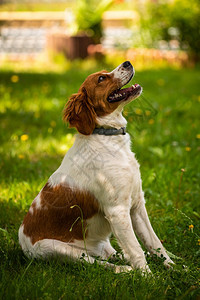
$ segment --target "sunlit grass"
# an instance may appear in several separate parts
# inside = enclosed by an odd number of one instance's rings
[[[166,66],[159,69],[156,65],[151,69],[145,67],[137,69],[133,82],[140,83],[144,89],[143,96],[125,108],[125,115],[128,121],[128,128],[132,141],[132,147],[140,163],[147,208],[154,229],[169,251],[182,258],[177,264],[174,271],[165,270],[158,258],[147,258],[155,277],[142,278],[138,272],[116,275],[102,267],[75,263],[60,265],[55,262],[31,262],[23,256],[17,241],[17,230],[30,204],[52,173],[59,165],[65,153],[73,144],[75,130],[67,127],[62,120],[62,111],[69,96],[77,90],[84,79],[92,72],[103,69],[111,70],[118,64],[110,61],[96,63],[93,59],[82,62],[66,63],[62,65],[52,63],[48,70],[48,65],[41,70],[37,62],[31,69],[30,65],[3,63],[0,75],[0,120],[1,124],[0,137],[0,235],[0,291],[3,299],[39,298],[46,299],[87,299],[91,298],[104,299],[148,299],[174,299],[178,297],[185,299],[195,299],[199,290],[199,233],[200,208],[199,197],[199,149],[200,145],[199,116],[200,97],[199,88],[199,68],[189,69]],[[188,266],[187,272],[182,269],[183,264]],[[118,246],[114,239],[113,245]]]

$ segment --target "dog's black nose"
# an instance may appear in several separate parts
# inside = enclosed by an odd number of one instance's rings
[[[131,63],[129,61],[125,61],[122,66],[125,68],[127,68],[131,66]]]

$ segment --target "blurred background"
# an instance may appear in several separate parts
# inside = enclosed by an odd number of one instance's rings
[[[101,1],[93,0],[60,0],[56,1],[52,0],[23,0],[19,1],[15,0],[0,0],[0,59],[22,60],[29,59],[35,59],[44,54],[61,53],[69,60],[91,56],[98,58],[110,53],[122,53],[130,60],[137,57],[137,60],[143,61],[154,60],[162,60],[174,63],[185,64],[191,64],[198,61],[200,53],[200,6],[198,0],[188,1],[190,0],[105,0]]]
[[[0,274],[0,294],[6,299],[90,299],[122,299],[197,299],[199,290],[200,230],[200,185],[200,142],[199,118],[200,106],[200,0],[31,0],[0,0]],[[131,136],[132,149],[141,165],[141,172],[148,213],[152,224],[167,249],[183,259],[173,272],[162,269],[161,264],[152,258],[151,268],[156,277],[152,276],[152,281],[146,281],[146,277],[115,276],[108,272],[91,271],[89,267],[81,269],[65,268],[61,270],[55,265],[44,265],[24,259],[18,243],[18,229],[32,201],[47,181],[49,177],[58,167],[66,152],[74,143],[75,129],[67,127],[62,120],[62,111],[70,95],[77,92],[81,84],[89,74],[104,69],[110,71],[126,60],[130,60],[136,71],[132,82],[142,84],[143,94],[124,108],[124,114],[128,122],[127,130]],[[187,266],[186,273],[181,265]],[[117,245],[113,238],[113,246]]]

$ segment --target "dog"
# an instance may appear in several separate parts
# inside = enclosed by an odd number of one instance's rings
[[[169,267],[173,262],[168,255],[162,244],[154,232],[151,225],[146,211],[139,166],[134,154],[130,148],[130,138],[125,129],[127,123],[122,114],[123,107],[141,95],[143,89],[139,84],[135,84],[130,87],[122,89],[133,77],[135,73],[133,66],[129,61],[125,61],[111,72],[103,71],[89,75],[80,87],[79,91],[71,96],[64,109],[63,119],[78,130],[74,144],[65,156],[60,166],[50,177],[48,181],[34,200],[19,230],[19,241],[23,251],[28,257],[37,258],[48,258],[57,257],[64,260],[77,260],[83,256],[85,261],[91,263],[95,261],[106,266],[113,268],[115,272],[122,272],[140,268],[144,272],[150,272],[144,253],[137,239],[136,234],[149,252],[164,257],[164,264]],[[128,261],[130,265],[120,266],[107,262],[109,258],[115,257],[117,251],[111,246],[110,239],[111,233],[113,233],[124,254],[124,258]]]

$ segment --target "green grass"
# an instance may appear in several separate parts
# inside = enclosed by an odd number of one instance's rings
[[[199,68],[190,69],[164,68],[141,69],[137,71],[134,81],[140,83],[144,88],[144,96],[126,107],[125,114],[129,122],[128,129],[132,139],[132,147],[140,163],[147,208],[151,222],[157,234],[168,250],[181,258],[173,270],[165,270],[160,259],[147,257],[154,276],[143,277],[136,271],[129,274],[116,274],[97,265],[90,265],[83,263],[71,263],[61,264],[54,262],[31,261],[25,258],[18,244],[17,231],[32,201],[52,173],[59,165],[65,153],[73,143],[75,130],[70,129],[62,122],[61,115],[66,100],[71,93],[76,92],[81,83],[89,73],[106,67],[95,63],[88,62],[68,64],[66,70],[61,72],[48,71],[48,67],[43,73],[34,69],[17,71],[13,67],[3,66],[0,75],[0,122],[1,126],[0,135],[0,280],[0,294],[2,299],[193,299],[197,299],[200,292],[199,278],[200,264],[200,246],[197,242],[200,238],[199,167],[199,118],[200,92],[199,87],[200,77]],[[187,271],[182,269],[182,265],[187,265]],[[194,226],[193,230],[189,230],[190,224]],[[112,243],[117,246],[114,238]],[[114,66],[107,66],[110,70]]]

